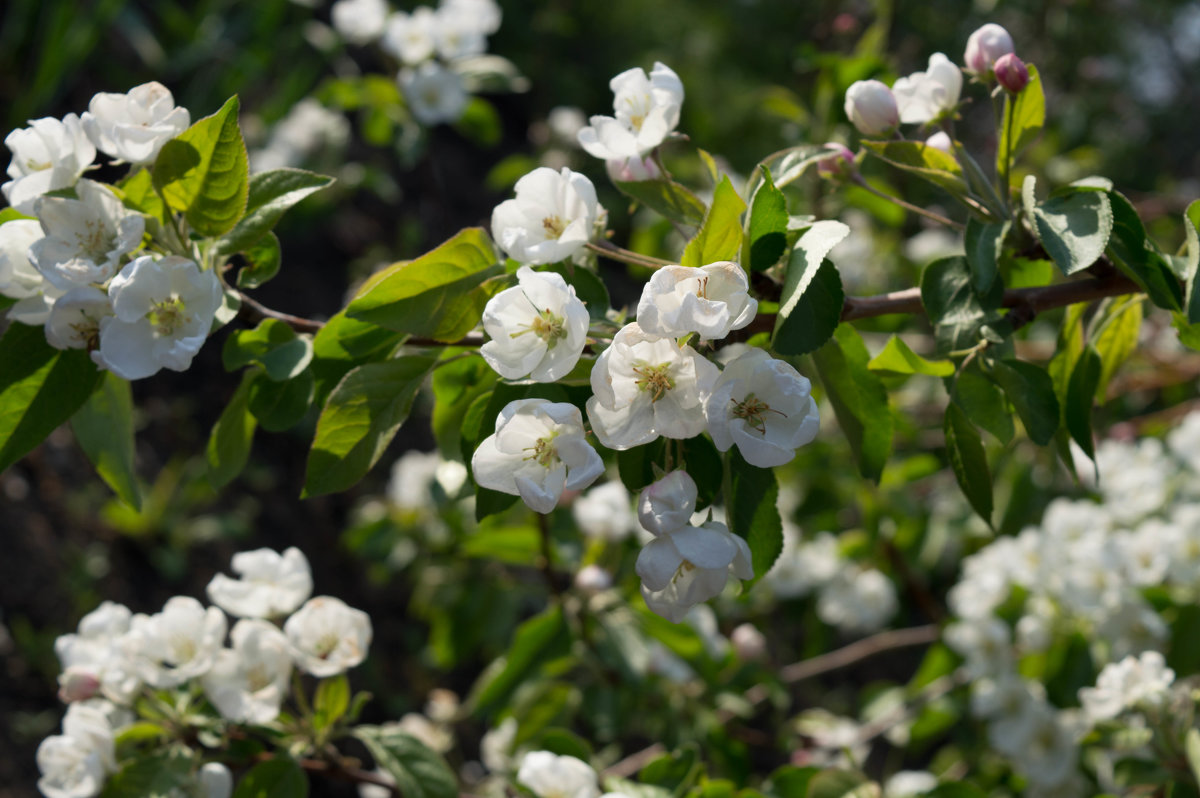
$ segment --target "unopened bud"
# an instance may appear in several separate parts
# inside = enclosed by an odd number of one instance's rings
[[[1005,28],[995,23],[989,23],[982,26],[970,35],[964,55],[964,63],[969,70],[981,76],[985,76],[992,71],[997,60],[1003,56],[1014,52],[1013,40]]]
[[[994,67],[996,77],[1000,85],[1007,91],[1014,95],[1018,94],[1028,85],[1030,78],[1028,69],[1022,60],[1012,52],[1003,56],[996,61]]]
[[[844,108],[849,119],[864,136],[881,136],[889,134],[899,125],[899,112],[892,90],[878,80],[856,81],[846,92]]]
[[[96,694],[100,686],[100,682],[96,675],[87,669],[76,666],[70,666],[59,677],[59,699],[65,703],[87,700]]]
[[[926,139],[925,144],[929,147],[940,150],[949,154],[953,154],[953,144],[951,139],[945,131],[938,131]]]
[[[584,567],[577,573],[574,581],[576,588],[587,593],[595,593],[609,589],[612,585],[612,579],[610,574],[598,565],[593,564]]]
[[[730,635],[730,640],[739,659],[746,661],[755,661],[763,659],[766,654],[766,641],[764,636],[757,628],[750,624],[745,623],[736,627]]]
[[[856,163],[854,153],[844,146],[835,142],[829,142],[824,146],[835,151],[817,162],[817,172],[823,178],[835,181],[845,180],[856,172]]]
[[[209,762],[202,766],[197,776],[197,781],[201,797],[206,798],[229,798],[233,790],[233,779],[232,774],[226,765],[216,762]]]
[[[655,180],[661,178],[661,172],[655,162],[650,158],[631,157],[627,159],[611,159],[606,162],[606,170],[612,182],[637,182]]]

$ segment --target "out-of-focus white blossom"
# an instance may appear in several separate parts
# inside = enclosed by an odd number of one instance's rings
[[[501,773],[510,769],[512,749],[518,729],[518,722],[515,717],[509,716],[502,721],[499,725],[484,734],[480,742],[480,758],[485,767],[492,773]]]
[[[71,187],[96,158],[96,149],[85,133],[77,114],[68,114],[61,120],[49,117],[30,121],[29,127],[15,129],[6,136],[4,144],[13,154],[7,172],[10,180],[0,186],[0,190],[10,205],[23,214],[34,214],[34,200],[46,193]]]
[[[350,124],[344,115],[328,108],[313,98],[304,98],[291,107],[287,114],[276,123],[265,146],[249,154],[251,168],[255,172],[301,166],[310,156],[323,151],[337,152],[343,149],[349,139]]]
[[[576,365],[586,344],[589,319],[587,308],[561,275],[551,272],[536,272],[526,265],[517,271],[518,285],[501,292],[487,302],[482,317],[483,326],[490,339],[479,350],[490,367],[506,379],[530,378],[536,382],[554,382],[566,376]]]
[[[758,661],[764,659],[767,653],[767,646],[765,636],[753,625],[749,623],[741,623],[730,632],[730,641],[739,659],[746,661]]]
[[[641,158],[660,144],[678,125],[685,88],[676,73],[664,64],[656,62],[648,77],[642,68],[633,68],[619,74],[609,82],[614,95],[614,117],[592,116],[588,126],[579,131],[578,139],[584,150],[595,157],[607,160],[616,159]]]
[[[587,119],[582,110],[574,106],[556,106],[549,111],[546,119],[546,123],[553,137],[564,143],[576,145],[578,132],[587,124]]]
[[[134,87],[127,94],[112,93],[97,93],[90,101],[89,110],[82,115],[81,122],[83,129],[97,149],[114,158],[134,164],[144,164],[153,162],[166,142],[184,132],[190,124],[190,114],[186,108],[176,106],[171,91],[159,82],[151,82]]]
[[[282,703],[288,695],[292,664],[292,658],[287,639],[276,626],[258,618],[247,618],[236,623],[230,634],[233,648],[219,651],[212,667],[202,678],[203,690],[223,717],[236,722],[263,724],[273,721],[279,714]]]
[[[604,467],[601,458],[586,440],[581,415],[575,406],[565,403],[555,403],[542,399],[523,399],[508,403],[496,418],[496,432],[480,443],[472,458],[471,470],[479,486],[521,497],[532,510],[548,514],[557,504],[564,490],[582,490],[603,473]]]
[[[207,762],[199,769],[196,779],[200,795],[196,798],[230,798],[233,791],[233,777],[228,767],[218,762]]]
[[[534,751],[525,755],[517,772],[516,780],[540,798],[599,798],[600,792],[596,772],[586,763],[572,756],[558,755],[548,751]]]
[[[471,10],[443,4],[437,11],[434,29],[434,38],[437,55],[444,60],[449,61],[480,55],[486,51],[486,35]]]
[[[643,489],[638,498],[638,520],[642,527],[656,536],[687,526],[696,510],[698,495],[698,488],[691,476],[685,470],[675,470]]]
[[[783,599],[800,598],[829,583],[839,572],[843,566],[837,538],[828,532],[820,532],[809,541],[802,541],[800,530],[786,520],[783,527],[784,543],[782,552],[764,578],[773,593]]]
[[[104,283],[117,274],[122,258],[140,245],[145,227],[145,218],[125,208],[118,197],[106,186],[87,179],[80,179],[75,187],[78,199],[59,197],[41,197],[36,202],[34,207],[45,236],[30,245],[29,256],[34,266],[55,286],[65,291],[79,285]]]
[[[223,644],[227,628],[226,616],[216,607],[205,608],[193,597],[177,596],[168,600],[160,613],[150,616],[139,614],[132,618],[130,630],[120,641],[127,655],[133,658],[140,677],[154,687],[171,688],[204,674],[211,668]]]
[[[29,259],[29,247],[44,235],[40,223],[35,219],[16,219],[0,225],[0,295],[20,300],[37,295],[46,281]]]
[[[883,628],[896,612],[899,604],[895,588],[890,579],[878,570],[867,568],[855,570],[845,570],[827,584],[822,590],[818,599],[817,613],[821,620],[848,634],[866,634]]]
[[[319,596],[309,600],[285,622],[284,628],[296,666],[312,675],[323,678],[336,675],[361,663],[366,656],[372,637],[371,619],[363,611],[352,608],[339,599],[327,596]]]
[[[945,630],[943,638],[947,645],[965,658],[967,672],[975,679],[1002,674],[1013,668],[1012,640],[1009,628],[1001,619],[993,617],[951,624]]]
[[[610,573],[594,563],[581,568],[575,577],[574,584],[576,588],[586,593],[596,593],[607,590],[612,587],[613,581]]]
[[[606,171],[610,179],[614,182],[638,182],[661,179],[662,173],[658,166],[650,157],[631,157],[610,159],[606,161]]]
[[[900,123],[896,97],[886,85],[876,79],[854,82],[848,89],[845,96],[844,109],[847,116],[859,132],[867,136],[885,136],[890,134]]]
[[[399,731],[410,735],[438,753],[445,754],[453,748],[455,740],[452,731],[446,726],[435,723],[423,714],[411,712],[402,716],[398,722],[388,725]]]
[[[578,498],[572,505],[572,514],[576,524],[585,536],[613,542],[625,539],[638,526],[632,507],[631,495],[620,481],[612,480],[591,489]]]
[[[412,66],[420,64],[433,56],[437,43],[435,37],[439,21],[433,9],[427,6],[419,6],[410,13],[399,11],[391,13],[386,22],[381,41],[382,48],[406,64]]]
[[[81,619],[76,633],[60,636],[55,642],[55,650],[64,671],[60,679],[61,697],[65,702],[91,697],[84,688],[93,681],[105,696],[117,703],[129,703],[141,684],[132,657],[127,654],[121,640],[130,627],[132,616],[130,610],[122,605],[107,601]]]
[[[737,263],[722,261],[696,268],[675,265],[658,268],[644,287],[637,309],[638,325],[648,334],[669,337],[680,337],[692,332],[698,333],[702,341],[724,338],[730,331],[743,328],[752,321],[757,311],[757,300],[749,297],[747,275]]]
[[[883,798],[914,798],[925,794],[935,789],[938,784],[938,778],[928,771],[910,771],[906,770],[897,772],[888,779],[883,787]]]
[[[331,21],[334,28],[346,41],[356,45],[365,45],[379,38],[383,34],[388,14],[388,7],[385,0],[336,0],[331,9]]]
[[[234,579],[222,574],[216,574],[207,586],[208,597],[215,604],[234,616],[245,618],[273,618],[291,613],[312,595],[312,578],[309,563],[301,551],[293,546],[281,553],[266,548],[238,553],[233,556],[231,568],[240,578]]]
[[[1166,501],[1175,464],[1165,457],[1162,442],[1155,438],[1143,438],[1136,444],[1104,439],[1096,448],[1096,467],[1100,474],[1099,489],[1105,500],[1105,505],[1115,520],[1122,523],[1133,523],[1160,509]],[[1079,469],[1083,473],[1091,471],[1090,465]]]
[[[408,103],[409,109],[419,122],[427,126],[456,122],[463,114],[469,98],[462,77],[456,72],[433,62],[425,62],[416,68],[403,70],[398,77],[400,87]]]
[[[470,21],[478,32],[484,35],[490,35],[498,31],[502,18],[502,10],[495,0],[441,0],[439,12],[444,13],[452,13]]]
[[[79,741],[65,735],[54,735],[44,739],[38,747],[36,755],[37,766],[41,775],[37,783],[38,790],[47,798],[92,798],[102,791],[107,774],[99,753],[82,745]]]
[[[944,131],[938,131],[926,139],[925,144],[930,147],[939,150],[948,154],[953,154],[953,142],[949,135]]]
[[[996,23],[987,23],[976,30],[969,36],[964,55],[964,63],[969,71],[985,77],[991,72],[994,64],[1001,56],[1014,53],[1014,42],[1006,29]]]
[[[586,176],[564,167],[559,171],[546,167],[539,167],[519,179],[515,186],[515,198],[504,201],[493,210],[491,225],[494,239],[509,256],[521,263],[538,265],[557,262],[572,257],[590,240],[599,210],[594,186]]]
[[[1095,687],[1087,687],[1079,689],[1079,698],[1088,721],[1093,724],[1114,718],[1127,709],[1161,706],[1167,698],[1169,689],[1176,677],[1173,669],[1167,668],[1162,654],[1156,651],[1147,651],[1138,656],[1129,656],[1117,662],[1107,664],[1098,675]]]
[[[731,533],[725,525],[718,522],[710,522],[698,527],[687,526],[662,533],[643,548],[637,560],[636,571],[643,581],[642,593],[650,609],[672,622],[679,623],[693,606],[717,596],[724,587],[730,574],[740,579],[749,579],[754,577],[749,548],[745,540]]]
[[[962,87],[962,71],[942,53],[934,53],[930,58],[926,71],[914,73],[895,82],[892,90],[894,94],[902,123],[925,124],[951,112],[957,107]]]

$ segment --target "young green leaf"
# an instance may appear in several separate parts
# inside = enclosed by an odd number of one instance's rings
[[[929,319],[935,328],[936,351],[940,356],[970,348],[978,342],[980,327],[997,319],[994,309],[999,306],[1002,297],[1003,283],[995,279],[988,294],[981,296],[974,291],[971,271],[964,257],[955,256],[941,259],[929,264],[922,273],[920,284],[922,303]]]
[[[313,723],[318,730],[323,730],[331,726],[345,714],[349,706],[350,700],[350,690],[347,676],[343,673],[332,677],[325,678],[320,681],[314,694],[313,705],[314,714]]]
[[[1025,63],[1029,73],[1029,82],[1021,92],[1011,101],[1007,103],[1000,127],[1000,140],[997,146],[997,174],[1005,174],[1005,165],[1002,161],[1007,153],[1010,161],[1015,161],[1028,144],[1041,132],[1045,119],[1045,100],[1043,86],[1037,69],[1033,64]]]
[[[993,507],[991,476],[981,438],[978,432],[957,404],[951,403],[947,408],[944,425],[947,455],[958,483],[974,509],[990,526]]]
[[[1113,209],[1107,194],[1093,190],[1075,189],[1051,197],[1031,209],[1031,214],[1037,238],[1064,274],[1069,276],[1089,267],[1103,254],[1113,230]]]
[[[783,255],[787,245],[788,218],[786,196],[773,184],[770,173],[764,165],[762,169],[762,183],[752,198],[742,256],[742,263],[748,265],[748,271],[763,271],[776,264]]]
[[[721,261],[736,261],[741,248],[743,233],[741,217],[747,206],[725,175],[715,189],[712,204],[697,234],[687,246],[680,260],[681,265],[695,268]]]
[[[1007,407],[1004,394],[994,382],[983,375],[975,366],[962,370],[954,380],[951,399],[959,406],[975,425],[989,432],[1001,443],[1006,445],[1011,442],[1015,434],[1015,429],[1012,418]]]
[[[1031,363],[1014,359],[1003,359],[994,363],[993,376],[1015,408],[1031,440],[1040,445],[1046,445],[1051,442],[1059,426],[1061,412],[1051,376],[1043,369]]]
[[[919,356],[910,349],[899,336],[892,335],[882,351],[868,362],[868,368],[873,371],[910,375],[915,374],[939,377],[947,377],[953,375],[955,370],[954,364],[948,360],[928,360]]]
[[[1200,272],[1200,211],[1200,200],[1194,200],[1188,206],[1183,216],[1186,239],[1186,249],[1184,267],[1184,276],[1187,282],[1187,321],[1194,324],[1200,321]]]
[[[523,682],[530,673],[555,656],[560,655],[569,649],[571,636],[564,619],[561,607],[552,604],[547,609],[523,622],[517,627],[507,652],[487,669],[472,688],[467,703],[477,711],[486,711],[499,703]]]
[[[146,169],[139,169],[118,184],[120,190],[123,203],[126,207],[144,214],[162,222],[166,220],[166,207],[161,198],[154,189],[151,172]]]
[[[214,244],[217,254],[231,254],[245,250],[273,229],[285,212],[308,196],[331,185],[335,178],[295,168],[281,168],[256,174],[249,178],[248,191],[245,214],[236,226]]]
[[[798,355],[814,351],[827,341],[839,324],[844,300],[844,295],[839,274],[833,264],[825,259],[828,252],[849,234],[849,227],[838,221],[827,220],[814,223],[797,241],[789,262],[772,340],[772,347],[781,354]]]
[[[241,251],[244,264],[238,272],[236,281],[238,288],[249,289],[259,287],[275,277],[280,270],[282,257],[280,243],[274,232],[269,232]]]
[[[1183,310],[1184,295],[1179,280],[1161,255],[1154,250],[1136,210],[1126,197],[1115,191],[1109,191],[1106,195],[1111,205],[1114,220],[1112,234],[1108,244],[1108,250],[1114,264],[1127,276],[1140,286],[1157,306],[1173,311]]]
[[[450,362],[444,361],[469,351],[448,346],[442,357],[442,361],[434,370],[431,382],[435,400],[432,415],[432,428],[439,448],[445,457],[454,458],[460,456],[460,451],[464,419],[472,403],[479,397],[491,391],[499,377],[486,363],[481,356],[473,355]]]
[[[284,755],[277,755],[273,758],[260,762],[250,769],[238,784],[231,798],[306,798],[309,792],[309,785],[307,777],[295,761]]]
[[[862,143],[871,152],[894,167],[918,176],[946,190],[956,197],[966,196],[969,192],[961,167],[952,155],[922,142],[910,141],[863,141]]]
[[[735,447],[726,457],[729,479],[729,487],[726,497],[726,516],[731,531],[746,540],[751,550],[754,578],[747,583],[747,588],[768,572],[782,551],[783,545],[782,521],[777,507],[778,485],[773,469],[758,468],[747,463]]]
[[[292,328],[282,321],[267,318],[256,329],[236,331],[227,338],[222,351],[223,362],[227,371],[234,371],[250,364],[257,364],[263,367],[268,378],[275,381],[285,381],[295,377],[305,370],[312,361],[314,348],[312,338],[307,335],[297,335]]]
[[[1101,402],[1105,401],[1109,383],[1119,368],[1136,349],[1143,318],[1142,297],[1134,294],[1114,298],[1108,302],[1096,331],[1092,337],[1092,342],[1101,358],[1103,366],[1097,388],[1096,400]]]
[[[101,477],[121,500],[140,512],[141,506],[141,495],[134,466],[134,441],[132,393],[129,382],[111,373],[105,373],[99,387],[71,418],[71,425],[77,441]]]
[[[144,798],[148,796],[169,795],[187,788],[191,785],[194,760],[190,753],[184,754],[175,749],[141,756],[129,760],[108,780],[99,798]]]
[[[827,343],[813,354],[822,384],[834,409],[838,422],[854,453],[862,476],[878,482],[892,447],[893,423],[886,390],[879,377],[868,369],[869,353],[853,326],[841,324]]]
[[[624,194],[674,222],[691,226],[698,226],[703,223],[707,209],[703,202],[684,186],[673,181],[657,179],[644,181],[628,182],[614,181],[615,186]]]
[[[214,425],[206,446],[206,456],[208,467],[208,481],[214,490],[218,490],[238,476],[244,468],[249,456],[256,427],[255,419],[248,409],[249,390],[260,374],[256,369],[245,372],[241,383]]]
[[[269,432],[280,432],[290,429],[300,423],[307,415],[312,406],[315,390],[315,381],[311,369],[305,369],[292,378],[281,381],[258,379],[251,384],[247,408],[261,426]]]
[[[350,369],[365,362],[386,359],[403,339],[403,334],[368,323],[349,318],[344,311],[334,314],[313,337],[313,371],[318,383],[315,401],[322,403],[332,389]]]

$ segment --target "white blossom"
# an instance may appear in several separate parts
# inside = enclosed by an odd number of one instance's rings
[[[752,623],[741,623],[730,632],[730,641],[739,659],[746,661],[759,661],[765,659],[767,652],[767,645],[765,636]]]
[[[612,574],[595,564],[589,564],[578,571],[573,581],[576,588],[585,593],[596,593],[607,590],[613,586]]]
[[[495,433],[480,443],[472,458],[471,470],[477,483],[482,487],[521,497],[528,507],[540,513],[550,513],[557,505],[563,490],[580,490],[588,486],[604,472],[602,459],[586,440],[581,415],[575,406],[565,403],[555,403],[542,399],[523,399],[507,403],[496,419]]]
[[[101,792],[107,775],[100,753],[81,745],[77,740],[65,735],[54,735],[44,739],[38,747],[36,755],[37,766],[41,775],[37,783],[38,790],[47,798],[91,798]]]
[[[460,16],[466,20],[470,20],[477,31],[482,34],[487,35],[493,34],[499,29],[502,18],[502,10],[495,0],[442,0],[438,12],[450,12]]]
[[[408,103],[409,109],[419,122],[427,126],[455,122],[461,117],[469,99],[462,77],[456,72],[433,62],[425,62],[416,68],[403,70],[398,77],[400,87]]]
[[[106,293],[90,285],[82,285],[73,288],[55,301],[45,325],[45,332],[48,343],[58,349],[84,349],[95,350],[98,346],[101,321],[112,314],[111,301]]]
[[[1014,53],[1014,42],[1006,29],[996,23],[987,23],[976,30],[969,36],[964,55],[964,63],[968,70],[980,75],[985,75],[992,71],[995,61],[1005,54]]]
[[[685,470],[675,470],[642,489],[638,501],[638,520],[642,527],[656,536],[687,526],[696,510],[698,498],[698,488],[692,477]]]
[[[309,563],[301,551],[294,547],[290,547],[281,554],[268,548],[236,553],[232,559],[232,570],[241,578],[233,579],[223,574],[216,574],[207,586],[207,595],[212,602],[233,616],[245,618],[273,618],[291,613],[312,595],[312,577]]]
[[[935,789],[938,784],[938,778],[928,771],[914,771],[904,770],[896,773],[887,780],[883,787],[883,798],[914,798],[925,794]]]
[[[13,154],[7,173],[11,179],[0,188],[9,204],[21,213],[32,214],[36,198],[49,192],[71,187],[96,158],[96,149],[85,133],[77,115],[68,113],[62,120],[49,117],[30,121],[29,127],[12,130],[4,140],[5,145]]]
[[[132,657],[142,679],[154,687],[171,688],[204,674],[211,668],[223,644],[227,628],[226,616],[216,607],[205,608],[193,597],[177,596],[168,600],[160,613],[150,616],[139,614],[132,618],[130,631],[120,639],[127,656]]]
[[[509,715],[496,727],[486,732],[480,740],[480,758],[487,770],[493,773],[498,773],[506,771],[511,767],[511,758],[512,748],[518,729],[518,723],[515,717]]]
[[[575,757],[555,754],[548,751],[533,751],[525,755],[517,772],[516,780],[540,798],[599,798],[600,794],[596,772],[586,763]]]
[[[446,725],[436,723],[424,715],[416,712],[410,712],[402,716],[399,721],[388,726],[414,737],[431,749],[442,754],[449,752],[454,746],[454,734]]]
[[[300,166],[310,156],[320,151],[341,151],[347,143],[350,133],[350,124],[343,114],[327,108],[317,100],[307,97],[293,105],[285,116],[276,123],[265,146],[249,154],[252,171],[257,172],[280,168]]]
[[[471,9],[449,5],[442,5],[436,13],[433,33],[438,56],[444,60],[449,61],[480,55],[486,51],[486,35]]]
[[[1175,678],[1174,670],[1166,667],[1163,655],[1156,651],[1147,651],[1138,656],[1128,656],[1118,662],[1107,664],[1098,675],[1095,687],[1087,687],[1079,689],[1079,697],[1085,716],[1091,724],[1114,718],[1127,709],[1162,705]]]
[[[36,213],[45,235],[30,246],[30,260],[51,283],[64,291],[79,285],[104,283],[117,274],[122,258],[140,245],[145,227],[145,217],[126,209],[110,188],[93,181],[81,178],[75,186],[78,199],[59,197],[41,197],[35,203]]]
[[[186,108],[176,106],[171,91],[159,82],[151,82],[134,87],[127,94],[110,93],[97,93],[90,101],[89,110],[81,116],[82,127],[97,149],[114,158],[134,164],[144,164],[153,162],[164,144],[186,130],[190,123],[190,114]]]
[[[881,629],[896,612],[899,604],[894,585],[885,575],[876,569],[845,570],[823,587],[818,598],[817,613],[821,620],[848,634],[867,634]]]
[[[962,71],[942,53],[934,53],[929,59],[927,71],[917,72],[896,81],[892,90],[896,100],[901,122],[923,124],[933,121],[948,113],[952,113],[958,104],[962,85]]]
[[[723,452],[735,445],[748,463],[763,468],[778,466],[791,461],[796,449],[812,441],[819,431],[820,421],[816,401],[811,395],[811,383],[788,364],[772,357],[762,350],[755,348],[740,356],[725,367],[706,400],[704,408],[709,431],[717,449]]]
[[[649,157],[631,157],[627,158],[614,158],[606,161],[606,171],[610,179],[614,182],[638,182],[661,179],[662,175],[661,171],[657,164]]]
[[[208,762],[201,766],[197,775],[197,785],[200,791],[198,798],[230,798],[233,791],[233,776],[228,767],[218,762]]]
[[[388,13],[388,7],[385,0],[336,0],[331,9],[331,21],[334,28],[347,41],[356,45],[365,45],[379,38],[383,33]]]
[[[636,570],[642,581],[642,593],[650,609],[677,624],[693,606],[717,596],[724,587],[730,573],[741,579],[754,578],[750,550],[745,540],[731,533],[725,525],[714,521],[698,527],[688,526],[662,533],[644,546],[637,559]]]
[[[975,679],[1002,674],[1010,670],[1014,664],[1011,634],[1008,625],[998,618],[992,617],[951,624],[944,630],[943,637],[946,644],[965,658],[965,667],[968,674]]]
[[[125,266],[110,284],[109,293],[115,315],[102,320],[100,330],[100,355],[106,367],[121,377],[132,380],[151,376],[162,368],[185,371],[208,335],[214,317],[222,302],[222,288],[213,270],[203,271],[191,260],[176,256],[168,256],[156,261],[152,256],[141,256]]]
[[[687,346],[679,346],[673,339],[656,337],[643,332],[637,323],[629,323],[617,333],[610,347],[599,356],[591,373],[593,396],[588,400],[587,410],[592,429],[602,444],[611,449],[623,450],[651,441],[660,436],[684,440],[699,434],[705,429],[703,402],[717,376],[717,367]]]
[[[47,320],[54,301],[65,292],[48,282],[29,259],[29,250],[32,244],[42,238],[44,234],[39,222],[34,219],[19,219],[9,221],[0,226],[0,295],[18,300],[8,311],[9,319],[31,325],[43,324]]]
[[[433,56],[436,45],[435,36],[439,21],[433,9],[427,6],[418,6],[412,13],[394,12],[388,16],[381,43],[383,49],[407,65],[418,65]]]
[[[279,714],[282,703],[288,695],[292,664],[292,659],[287,638],[272,624],[257,618],[248,618],[239,621],[231,631],[232,648],[218,651],[214,664],[201,680],[205,693],[223,717],[236,722],[264,724],[274,720]]]
[[[613,542],[625,539],[638,526],[632,507],[632,500],[628,491],[620,481],[612,480],[591,489],[575,500],[571,508],[574,521],[585,536]]]
[[[551,272],[536,272],[526,265],[517,271],[518,285],[500,292],[487,302],[482,317],[484,328],[490,338],[480,349],[480,353],[491,368],[508,380],[528,377],[537,382],[554,382],[566,376],[576,365],[586,344],[589,316],[587,309],[561,275]]]
[[[737,263],[722,261],[696,268],[673,265],[658,269],[644,287],[637,309],[638,323],[642,330],[651,335],[679,337],[695,331],[703,341],[724,338],[730,331],[743,328],[752,321],[757,311],[757,300],[749,297],[747,275]]]
[[[683,85],[676,73],[664,64],[656,62],[648,77],[642,68],[632,68],[617,75],[609,83],[614,95],[614,117],[592,116],[588,126],[579,131],[578,139],[585,152],[602,159],[643,157],[660,144],[678,125],[684,94]]]
[[[953,155],[953,142],[949,135],[944,131],[938,131],[926,139],[925,145],[949,154]]]
[[[529,264],[549,264],[569,258],[585,246],[591,237],[599,209],[594,186],[587,177],[565,167],[560,171],[540,166],[519,179],[515,186],[515,198],[504,201],[493,210],[491,226],[494,239],[507,254],[519,262]]]
[[[784,543],[782,552],[764,578],[776,596],[783,599],[800,598],[827,584],[841,571],[843,564],[837,537],[828,532],[820,532],[809,541],[802,540],[800,530],[786,520],[783,525]]]
[[[82,618],[75,633],[61,636],[55,641],[55,651],[64,671],[60,679],[60,695],[65,702],[90,697],[85,689],[92,681],[106,697],[117,703],[129,703],[142,683],[133,660],[126,652],[122,644],[122,637],[130,628],[132,613],[126,606],[107,601]]]
[[[847,90],[844,103],[844,109],[847,116],[860,133],[867,136],[887,136],[898,126],[900,121],[896,98],[891,89],[877,79],[854,82]]]
[[[339,599],[327,596],[319,596],[309,600],[285,622],[284,628],[296,666],[308,673],[322,678],[338,674],[361,663],[366,656],[372,637],[372,624],[366,613],[348,606]]]

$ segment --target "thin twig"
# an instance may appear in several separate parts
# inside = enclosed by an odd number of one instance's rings
[[[588,242],[585,247],[609,259],[650,268],[656,268],[668,265],[674,265],[674,262],[634,252],[617,246],[605,240],[594,242]]]
[[[269,308],[242,291],[237,292],[242,304],[239,315],[253,322],[261,321],[266,318],[271,318],[284,322],[299,332],[315,332],[324,327],[325,322],[299,317]]]
[[[623,778],[628,778],[634,775],[652,760],[666,752],[666,748],[660,743],[655,743],[620,760],[604,770],[602,775]]]
[[[916,213],[939,223],[957,230],[963,230],[965,226],[963,224],[936,213],[910,203],[902,199],[889,194],[873,186],[864,178],[860,175],[856,175],[852,182],[872,194],[911,212]]]
[[[884,652],[900,648],[911,647],[928,644],[938,639],[939,627],[931,625],[884,631],[830,652],[785,666],[780,672],[781,681],[794,683],[845,667]]]

